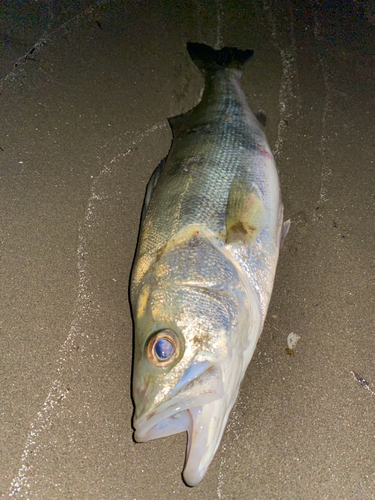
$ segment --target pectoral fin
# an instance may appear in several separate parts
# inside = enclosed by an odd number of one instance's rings
[[[229,193],[226,211],[226,243],[233,243],[241,241],[246,244],[252,243],[261,232],[264,216],[264,207],[260,193],[255,184],[244,182],[239,179],[234,179],[231,186]]]

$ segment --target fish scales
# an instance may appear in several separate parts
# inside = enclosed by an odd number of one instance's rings
[[[193,223],[207,224],[213,231],[224,230],[225,224],[225,212],[229,188],[232,180],[237,175],[246,178],[250,181],[254,180],[254,172],[248,168],[247,163],[256,163],[256,158],[251,158],[245,153],[249,150],[257,155],[256,144],[251,135],[247,133],[247,148],[245,139],[246,117],[241,116],[241,123],[237,125],[229,120],[232,109],[239,109],[241,101],[232,99],[229,110],[227,94],[238,90],[232,85],[227,84],[218,90],[209,93],[218,94],[223,100],[224,106],[213,103],[212,117],[208,125],[205,115],[204,121],[210,128],[209,140],[202,138],[197,127],[198,131],[194,138],[189,122],[194,122],[195,116],[190,119],[172,147],[166,164],[160,177],[159,190],[156,188],[153,194],[152,205],[153,228],[149,230],[147,217],[145,223],[147,230],[143,231],[145,237],[143,243],[145,252],[152,252],[155,248],[159,248],[184,226]],[[199,157],[200,161],[193,161],[193,167],[186,172],[179,166]],[[203,98],[201,104],[203,108],[208,100],[213,99],[209,94],[208,98]],[[183,175],[176,177],[176,169],[182,170]],[[166,218],[170,222],[167,229],[163,223]],[[260,177],[257,184],[262,187]],[[196,109],[197,113],[199,117],[200,109]],[[164,196],[167,191],[169,196]]]
[[[202,479],[219,445],[229,414],[238,394],[240,384],[261,333],[271,295],[281,241],[288,230],[289,222],[283,224],[283,210],[276,167],[265,136],[257,120],[249,108],[239,82],[243,67],[252,56],[252,52],[225,47],[218,52],[202,44],[188,44],[188,52],[205,77],[205,89],[200,103],[188,113],[170,120],[173,134],[173,142],[168,156],[155,171],[147,187],[136,254],[131,277],[131,301],[134,323],[134,353],[133,396],[135,404],[134,426],[136,441],[144,441],[184,431],[188,433],[187,455],[183,476],[186,484],[195,485]]]

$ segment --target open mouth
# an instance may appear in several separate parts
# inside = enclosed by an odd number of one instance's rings
[[[134,420],[135,436],[136,440],[142,442],[170,435],[184,431],[188,431],[190,422],[186,412],[221,398],[224,392],[222,378],[222,374],[220,366],[205,361],[203,362],[194,362],[186,371],[182,378],[175,387],[159,405],[154,406]]]
[[[184,471],[184,479],[186,483],[192,486],[198,483],[203,477],[215,453],[220,441],[230,409],[227,411],[227,404],[223,398],[224,392],[221,369],[219,365],[214,365],[206,361],[193,364],[185,373],[184,377],[161,403],[135,419],[134,423],[135,433],[134,437],[136,441],[142,442],[187,431],[188,435],[188,440],[186,460]]]

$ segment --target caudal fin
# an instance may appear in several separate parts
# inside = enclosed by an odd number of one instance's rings
[[[219,69],[231,68],[241,71],[247,62],[248,63],[254,54],[254,50],[242,50],[232,47],[225,47],[219,50],[216,50],[205,44],[188,42],[187,47],[190,57],[203,74],[211,73]]]

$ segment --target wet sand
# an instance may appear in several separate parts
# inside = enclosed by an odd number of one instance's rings
[[[326,499],[369,500],[375,498],[375,368],[373,260],[375,244],[374,217],[374,10],[370,1],[326,4],[259,2],[121,2],[112,1],[91,7],[83,2],[73,13],[60,6],[51,22],[51,12],[29,13],[20,35],[21,11],[10,13],[7,39],[0,51],[1,61],[0,211],[1,273],[0,318],[0,498],[55,499],[260,499]],[[204,81],[185,50],[187,40],[254,50],[255,54],[241,81],[251,108],[267,115],[266,132],[279,169],[286,217],[293,222],[280,257],[271,304],[261,340],[248,369],[221,444],[204,480],[193,489],[185,486],[181,479],[186,447],[185,433],[143,444],[133,443],[131,421],[133,410],[130,389],[132,354],[132,325],[128,300],[128,285],[146,184],[154,168],[170,149],[171,133],[166,119],[191,109],[199,98]],[[291,356],[285,352],[290,331],[302,337]],[[351,370],[367,382],[356,382]]]

